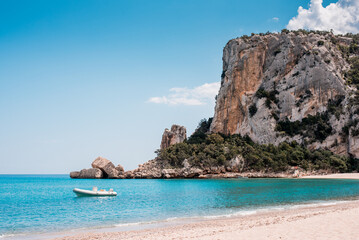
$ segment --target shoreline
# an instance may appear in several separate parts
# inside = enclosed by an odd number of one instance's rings
[[[299,177],[305,179],[307,178],[314,179],[359,179],[359,173],[335,173],[335,174],[317,175],[311,175]]]
[[[359,215],[359,200],[353,200],[328,202],[313,203],[294,205],[289,208],[277,209],[273,207],[272,209],[263,209],[253,213],[229,216],[216,216],[199,219],[185,223],[183,222],[163,224],[159,224],[152,226],[142,226],[146,229],[128,230],[121,231],[117,228],[108,228],[71,233],[67,236],[63,236],[53,239],[60,240],[81,240],[134,239],[146,239],[150,240],[157,239],[250,239],[248,238],[260,239],[355,239],[359,233],[359,222],[356,220]]]
[[[306,178],[319,179],[359,179],[359,173],[334,173],[312,172],[314,171],[308,172],[295,171],[289,172],[260,172],[262,171],[254,172],[232,172],[222,171],[224,172],[202,174],[197,176],[185,177],[178,175],[170,175],[162,177],[145,176],[145,177],[141,176],[133,177],[113,178],[116,179],[176,179],[226,179],[249,178],[269,178],[279,179],[283,178],[298,179]],[[91,178],[74,178],[77,179],[93,179]],[[69,176],[73,179],[74,177]],[[100,179],[105,179],[103,178],[97,178]]]

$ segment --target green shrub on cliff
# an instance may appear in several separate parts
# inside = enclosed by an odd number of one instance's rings
[[[283,132],[287,134],[292,137],[298,134],[302,135],[303,137],[307,137],[311,140],[315,140],[324,141],[332,132],[332,128],[329,122],[329,115],[327,112],[320,114],[319,113],[314,116],[310,115],[307,117],[302,119],[302,121],[294,121],[292,122],[287,119],[278,122],[276,127],[276,131]]]
[[[283,142],[276,146],[271,144],[263,145],[255,143],[247,136],[243,137],[237,134],[233,135],[213,134],[208,134],[202,139],[197,138],[195,142],[188,141],[170,146],[166,149],[158,151],[158,159],[169,167],[181,168],[184,160],[187,159],[192,166],[203,168],[221,166],[228,166],[230,161],[239,154],[242,155],[245,160],[244,170],[265,171],[274,172],[285,171],[290,167],[295,166],[310,170],[317,170],[321,169],[344,172],[350,169],[356,168],[357,161],[348,158],[344,156],[335,155],[331,152],[326,150],[317,150],[311,151],[295,142],[289,143]]]
[[[324,41],[321,40],[317,42],[317,46],[323,46],[324,45]]]
[[[279,99],[275,96],[280,93],[276,90],[276,85],[273,85],[273,90],[269,91],[270,92],[266,91],[263,87],[260,87],[257,91],[255,96],[260,99],[262,98],[266,98],[266,99],[265,103],[268,108],[271,109],[271,104],[272,102],[278,105]]]
[[[328,100],[327,111],[321,113],[317,113],[315,116],[309,115],[305,118],[300,121],[291,121],[287,118],[283,120],[277,122],[276,128],[275,130],[279,132],[284,132],[288,135],[292,137],[299,134],[311,141],[316,141],[318,140],[322,142],[331,134],[333,130],[329,121],[331,116],[333,115],[339,120],[341,115],[344,113],[343,101],[346,97],[343,95],[337,95],[335,98]],[[305,95],[303,95],[299,101],[299,106],[304,100],[303,99],[311,96],[311,91],[307,90]]]
[[[258,109],[257,108],[256,103],[253,103],[249,108],[249,113],[250,117],[253,117],[256,113]]]
[[[206,119],[202,119],[198,125],[197,129],[195,131],[190,137],[187,142],[193,144],[203,142],[206,137],[206,133],[209,131],[211,123],[212,123],[213,118],[209,118],[208,120]]]
[[[358,89],[359,87],[359,57],[354,57],[350,59],[351,68],[350,69],[345,75],[347,78],[347,83],[349,84],[353,84],[357,86]]]

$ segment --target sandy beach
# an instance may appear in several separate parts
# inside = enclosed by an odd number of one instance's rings
[[[350,201],[346,202],[341,202],[331,205],[308,206],[285,210],[279,210],[238,217],[207,220],[198,222],[168,227],[132,231],[116,232],[88,233],[69,236],[57,239],[66,240],[88,240],[97,239],[101,240],[110,239],[147,239],[151,240],[156,239],[247,239],[348,239],[358,239],[359,231],[359,201]]]
[[[359,173],[340,173],[338,174],[319,175],[312,175],[301,177],[303,178],[307,178],[324,179],[359,179]]]

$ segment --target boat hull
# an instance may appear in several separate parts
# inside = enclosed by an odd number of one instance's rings
[[[117,194],[116,192],[100,191],[95,191],[80,189],[76,188],[72,191],[79,197],[98,197],[113,196],[117,196]]]

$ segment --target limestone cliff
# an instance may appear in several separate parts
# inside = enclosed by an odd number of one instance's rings
[[[341,171],[358,171],[359,164],[351,158],[335,155],[323,149],[329,149],[334,153],[359,158],[359,34],[354,36],[336,36],[328,32],[285,31],[281,33],[252,35],[230,40],[223,50],[223,72],[221,78],[221,87],[217,96],[214,117],[201,122],[194,134],[186,141],[186,128],[174,124],[170,130],[165,128],[157,158],[140,165],[137,169],[125,172],[121,165],[116,166],[108,160],[100,157],[92,163],[93,168],[70,173],[71,178],[197,178],[228,177],[296,177],[308,174],[322,174]],[[258,145],[271,143],[279,147]],[[250,138],[231,134],[248,135]],[[222,133],[226,135],[215,134],[211,133]],[[254,141],[260,144],[252,144]],[[285,148],[282,152],[281,146]]]
[[[283,32],[275,34],[264,34],[238,38],[229,41],[223,51],[223,70],[220,89],[216,101],[215,112],[210,131],[219,133],[248,135],[255,141],[261,144],[276,143],[295,140],[313,149],[320,148],[327,148],[338,154],[350,154],[359,159],[359,135],[350,133],[358,131],[358,109],[352,104],[356,89],[355,86],[346,83],[345,75],[351,68],[349,59],[358,55],[354,52],[344,55],[343,49],[348,49],[353,43],[353,39],[334,35],[330,33],[320,33]],[[292,123],[303,128],[294,130],[294,134],[288,134],[285,128]],[[305,123],[311,123],[312,127],[304,127]]]

